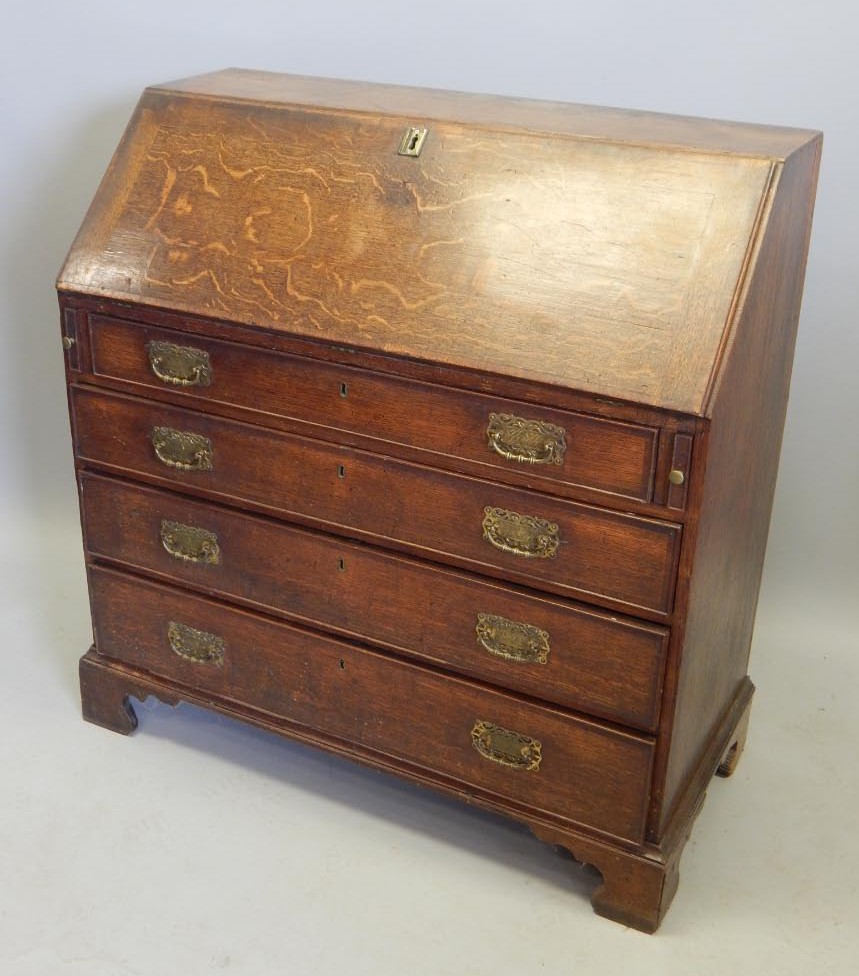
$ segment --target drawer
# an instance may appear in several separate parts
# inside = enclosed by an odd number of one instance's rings
[[[567,595],[595,598],[665,615],[672,604],[680,527],[668,522],[622,514],[284,433],[130,397],[77,387],[72,394],[77,454],[86,463],[105,466],[243,505],[248,504],[335,531],[402,548]]]
[[[410,663],[172,589],[97,568],[91,574],[96,645],[99,653],[199,690],[242,703],[328,737],[417,766],[461,783],[470,794],[478,791],[634,842],[642,840],[653,753],[652,739],[620,731]]]
[[[85,537],[90,555],[229,598],[343,633],[511,689],[647,731],[656,730],[668,631],[664,628],[542,598],[422,562],[177,495],[85,473],[80,480]]]
[[[395,455],[401,447],[430,454],[425,463],[454,468],[460,460],[487,466],[487,477],[503,481],[524,479],[542,490],[562,493],[578,486],[649,502],[652,496],[657,440],[656,429],[421,383],[369,371],[319,362],[311,359],[95,315],[90,320],[93,370],[96,375],[138,384],[150,391],[179,392],[198,406],[228,405],[256,411],[259,423],[271,425],[275,418],[287,418],[319,428],[312,436],[341,440],[337,432],[349,432],[383,442],[369,449]]]

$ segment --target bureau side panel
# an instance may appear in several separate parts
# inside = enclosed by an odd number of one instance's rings
[[[659,819],[660,834],[680,798],[703,789],[718,730],[746,675],[778,465],[807,254],[821,145],[818,138],[784,163],[731,348],[727,352],[714,398],[710,428],[699,444],[706,449],[706,465],[679,667],[673,728]]]

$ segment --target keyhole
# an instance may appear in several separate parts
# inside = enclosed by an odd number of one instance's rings
[[[424,140],[427,134],[427,129],[411,126],[409,126],[404,133],[397,152],[401,155],[416,157],[420,154]]]
[[[338,665],[340,670],[345,670],[345,661],[342,659],[339,660],[339,665]]]
[[[340,395],[342,398],[346,398],[348,394],[348,387],[345,382],[340,384]]]
[[[346,477],[346,472],[345,465],[341,464],[338,467],[338,477],[342,479]]]
[[[345,571],[345,560],[342,556],[338,560],[338,568],[340,572]]]

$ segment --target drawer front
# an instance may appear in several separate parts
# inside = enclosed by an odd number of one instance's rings
[[[662,521],[625,515],[312,440],[129,397],[76,388],[72,393],[78,457],[88,462],[130,472],[234,502],[247,503],[334,530],[401,547],[564,594],[592,596],[665,614],[672,602],[680,527]]]
[[[435,454],[427,463],[450,467],[458,458],[488,466],[499,480],[522,478],[548,492],[580,486],[649,502],[652,494],[657,435],[655,428],[628,424],[450,389],[180,332],[153,328],[100,316],[90,317],[94,374],[138,384],[151,390],[177,392],[205,403],[230,405],[257,411],[263,424],[280,417],[378,439],[382,453],[397,453],[396,445]]]
[[[238,701],[339,740],[426,768],[474,789],[635,842],[642,838],[653,751],[651,741],[398,660],[253,614],[101,569],[93,569],[91,575],[97,650],[105,655],[197,689]]]
[[[661,628],[541,598],[406,558],[180,496],[85,473],[80,480],[87,550],[95,558],[115,560],[135,570],[158,574],[180,583],[329,628],[489,682],[646,731],[656,728],[668,631]]]

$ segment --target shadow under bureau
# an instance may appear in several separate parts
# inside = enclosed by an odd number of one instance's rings
[[[137,724],[129,697],[192,702],[345,755],[513,817],[600,871],[596,911],[647,932],[656,929],[676,889],[680,853],[714,771],[731,772],[743,744],[752,692],[747,665],[779,453],[820,152],[818,133],[565,105],[231,70],[146,89],[57,281],[95,639],[79,666],[84,717],[124,733]]]

